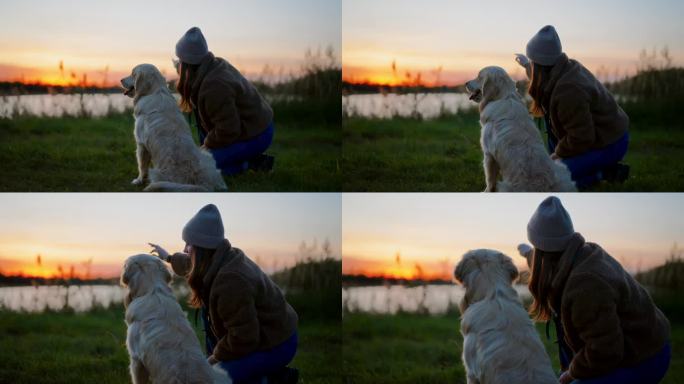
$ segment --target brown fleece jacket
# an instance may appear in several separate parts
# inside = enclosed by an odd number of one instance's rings
[[[215,57],[210,52],[201,63],[193,82],[191,93],[191,101],[206,135],[204,145],[208,148],[212,149],[224,147],[239,141],[244,141],[254,137],[265,131],[273,119],[273,110],[267,102],[252,84],[234,67],[224,59]]]
[[[629,124],[629,118],[610,93],[591,73],[577,61],[570,59],[563,53],[551,70],[550,78],[543,90],[542,106],[550,115],[552,133],[559,139],[554,153],[563,158],[576,156],[591,150],[603,148],[617,141],[627,132]]]
[[[211,328],[218,341],[213,351],[214,357],[222,361],[237,359],[255,351],[268,350],[284,342],[296,331],[298,319],[296,312],[287,302],[278,286],[253,262],[240,250],[231,246],[227,239],[217,250],[213,256],[213,260],[204,278],[204,288],[208,295],[207,303]],[[177,253],[169,258],[175,273],[185,277],[189,273],[190,265],[189,255]]]
[[[619,263],[596,244],[586,242],[580,234],[576,233],[563,254],[552,284],[553,291],[562,292],[560,299],[560,314],[566,342],[575,354],[570,364],[569,371],[574,378],[585,379],[603,375],[621,367],[632,366],[654,355],[662,349],[670,336],[670,325],[663,313],[656,307],[646,290],[630,275],[623,269]]]

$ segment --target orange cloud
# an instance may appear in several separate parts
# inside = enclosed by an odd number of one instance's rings
[[[454,70],[446,68],[438,70],[439,66],[431,69],[409,68],[400,68],[393,70],[391,64],[385,67],[361,66],[353,66],[349,65],[343,66],[343,81],[356,84],[361,83],[365,83],[389,86],[406,85],[414,85],[416,82],[416,77],[420,74],[420,84],[426,86],[458,86],[473,78],[477,74],[477,70],[461,69],[463,70]],[[406,77],[408,73],[411,77]]]
[[[410,280],[415,279],[433,279],[450,280],[453,266],[449,260],[436,261],[416,260],[408,258],[404,260],[398,260],[396,256],[393,260],[373,260],[360,257],[350,257],[344,256],[342,270],[343,274],[356,275],[363,275],[371,277],[378,277],[404,279]]]
[[[120,273],[122,264],[92,263],[89,272],[83,262],[64,260],[44,260],[39,264],[35,258],[31,260],[19,260],[7,258],[0,258],[0,265],[2,265],[1,274],[12,276],[21,276],[47,278],[70,277],[73,266],[73,276],[77,278],[108,278],[117,277]]]
[[[46,68],[42,67],[26,67],[14,65],[0,64],[0,81],[15,82],[19,82],[27,84],[39,84],[55,86],[80,86],[84,84],[85,79],[85,86],[99,86],[110,87],[119,85],[120,79],[128,75],[128,73],[120,70],[116,71],[108,71],[105,76],[104,68],[100,70],[91,70],[64,68],[60,69],[58,64],[53,67]]]

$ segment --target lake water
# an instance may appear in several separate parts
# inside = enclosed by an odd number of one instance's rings
[[[65,308],[68,299],[68,307],[77,312],[84,312],[96,305],[106,308],[113,304],[122,303],[124,295],[124,288],[114,285],[92,285],[88,286],[68,286],[44,286],[6,287],[0,288],[0,307],[11,311],[34,312],[41,312],[47,309],[54,310],[60,310]]]
[[[343,113],[347,116],[369,117],[386,119],[396,117],[408,117],[418,113],[424,119],[432,119],[438,117],[443,113],[455,114],[462,110],[477,107],[476,103],[468,99],[468,95],[464,93],[436,93],[394,94],[361,94],[342,96]]]
[[[12,287],[0,287],[0,309],[14,311],[38,313],[48,309],[57,311],[66,308],[68,299],[68,307],[76,312],[87,312],[95,306],[106,308],[114,304],[122,304],[125,293],[125,289],[117,285],[85,285],[81,286],[34,286]],[[189,290],[185,284],[172,286],[177,297],[182,298],[187,296]]]
[[[0,96],[0,118],[12,118],[16,116],[57,117],[72,116],[79,117],[83,116],[92,117],[102,117],[114,113],[132,112],[133,106],[133,99],[121,94],[55,94],[8,96]],[[266,99],[271,103],[275,103],[287,101],[295,101],[302,98],[298,96],[286,94],[265,94]],[[178,93],[172,93],[176,99],[181,99]]]
[[[121,113],[133,109],[133,99],[121,94],[85,94],[81,95],[75,94],[57,94],[55,95],[32,95],[10,96],[0,96],[0,118],[11,118],[15,116],[22,115],[45,117],[80,116],[101,117],[113,113]]]
[[[343,311],[352,312],[360,312],[384,314],[395,314],[399,312],[420,313],[428,313],[434,315],[443,314],[452,308],[458,308],[458,304],[464,295],[465,291],[460,285],[431,285],[412,287],[397,285],[385,286],[353,287],[343,288],[342,301]],[[524,285],[513,285],[521,298],[530,298],[529,289]]]

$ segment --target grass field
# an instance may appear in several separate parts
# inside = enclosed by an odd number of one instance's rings
[[[482,164],[482,155],[479,143],[480,128],[477,111],[426,121],[402,118],[386,119],[375,119],[352,117],[343,120],[342,166],[344,171],[343,191],[358,191],[475,192],[484,190],[485,186]],[[630,178],[623,184],[613,184],[603,183],[589,190],[618,192],[629,191],[684,191],[684,169],[681,165],[684,160],[684,131],[676,126],[648,126],[641,121],[635,121],[630,128],[631,142],[625,161],[631,168]]]
[[[355,383],[385,383],[389,384],[412,383],[430,384],[435,383],[466,383],[464,367],[461,362],[462,338],[459,329],[459,314],[434,317],[408,314],[394,315],[345,314],[343,321],[343,350],[344,374],[347,381]],[[673,359],[668,373],[662,384],[676,384],[684,382],[684,323],[673,323],[672,339]],[[538,323],[538,329],[554,364],[554,369],[558,371],[557,346],[546,339],[543,325]]]
[[[0,383],[36,383],[86,383],[117,384],[130,382],[128,370],[128,356],[125,346],[126,327],[123,318],[125,309],[119,305],[106,310],[102,309],[83,314],[61,313],[26,314],[6,312],[0,312]],[[341,351],[340,322],[332,320],[317,319],[316,321],[301,321],[299,329],[300,344],[297,355],[291,366],[300,369],[300,383],[341,383],[341,374],[338,361]],[[196,326],[198,337],[203,342],[203,332]],[[192,324],[194,318],[193,311],[188,311],[188,316]]]
[[[0,185],[0,191],[26,192],[43,191],[85,192],[92,191],[107,191],[112,192],[141,191],[142,187],[132,186],[131,182],[137,175],[133,129],[133,118],[131,114],[121,114],[100,119],[78,118],[51,118],[21,117],[14,120],[0,119],[0,177],[3,181]],[[274,171],[270,173],[252,172],[225,178],[230,191],[339,191],[341,184],[339,157],[341,146],[339,124],[332,125],[320,120],[300,120],[290,119],[277,120],[274,141],[268,152],[276,158]]]

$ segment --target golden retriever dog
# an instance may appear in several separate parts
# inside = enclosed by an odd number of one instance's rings
[[[216,365],[212,368],[203,354],[195,333],[170,288],[171,274],[162,261],[154,256],[142,254],[127,258],[121,276],[121,284],[129,290],[123,302],[126,308],[125,321],[128,327],[126,343],[130,358],[130,372],[133,384],[148,383],[191,384],[210,383],[231,383],[228,375]]]
[[[492,66],[481,69],[477,78],[466,82],[466,89],[471,99],[479,103],[481,129],[481,145],[484,155],[484,170],[486,182],[485,192],[518,192],[577,191],[576,187],[566,166],[559,160],[555,161],[551,159],[545,148],[539,131],[536,127],[522,99],[516,90],[515,83],[502,68]],[[501,174],[501,180],[497,180]]]
[[[462,315],[461,330],[464,340],[462,358],[466,368],[467,384],[558,384],[558,379],[553,371],[550,359],[537,333],[512,284],[518,276],[518,271],[510,258],[498,251],[486,249],[468,251],[456,267],[454,273],[455,279],[465,287],[465,294],[460,304],[460,308]]]
[[[193,140],[189,126],[181,113],[176,101],[169,90],[165,79],[156,67],[150,64],[141,64],[134,68],[131,75],[121,80],[125,95],[134,98],[134,112],[135,120],[134,135],[137,146],[136,154],[139,174],[131,183],[140,186],[149,179],[150,183],[144,191],[212,192],[228,190],[211,154],[197,146]]]

